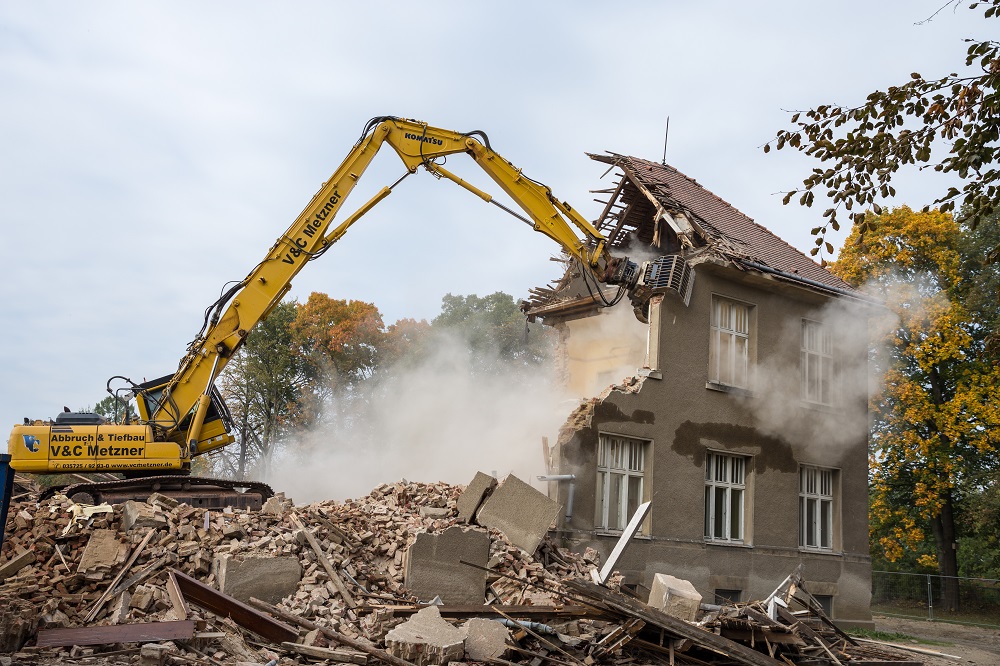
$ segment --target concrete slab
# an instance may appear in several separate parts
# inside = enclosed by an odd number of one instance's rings
[[[389,631],[385,637],[386,649],[390,654],[414,663],[418,666],[442,665],[452,661],[461,661],[464,656],[465,631],[453,626],[442,618],[437,606],[427,606],[415,614],[407,621]]]
[[[702,596],[689,581],[677,578],[668,574],[657,573],[654,577],[647,604],[672,616],[691,622],[695,621],[702,601]]]
[[[465,646],[466,658],[475,661],[487,661],[504,657],[507,650],[507,641],[509,637],[509,629],[494,619],[472,618],[464,625],[467,635]]]
[[[454,526],[438,534],[419,533],[407,552],[403,584],[419,599],[428,601],[438,596],[447,604],[484,604],[487,573],[485,570],[461,564],[460,559],[485,568],[488,562],[490,540],[487,532],[479,529]]]
[[[561,505],[544,494],[511,474],[502,482],[484,502],[476,514],[476,522],[481,525],[499,530],[504,533],[509,541],[529,553],[534,552],[561,510]]]
[[[457,522],[472,523],[476,512],[487,495],[493,491],[497,484],[497,480],[493,477],[478,471],[475,476],[457,500]]]
[[[287,595],[295,593],[302,575],[302,571],[298,558],[293,556],[269,556],[238,558],[228,555],[223,555],[216,558],[217,576],[219,590],[243,602],[248,602],[252,596],[276,605]]]
[[[89,571],[100,569],[109,569],[123,557],[123,551],[127,553],[127,547],[118,540],[117,531],[108,529],[95,529],[92,534],[83,552],[78,568],[78,573],[85,573]]]

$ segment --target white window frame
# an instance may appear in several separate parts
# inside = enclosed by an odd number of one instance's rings
[[[650,441],[609,433],[600,433],[598,444],[597,469],[596,529],[619,532],[627,526],[633,512],[644,500],[646,489],[646,460]]]
[[[834,368],[832,336],[829,327],[821,322],[803,318],[801,327],[800,362],[802,399],[810,403],[829,406],[833,404]]]
[[[799,543],[801,548],[812,550],[830,551],[834,550],[836,498],[835,488],[836,469],[801,464],[799,472]]]
[[[714,294],[712,301],[710,337],[710,356],[709,383],[748,389],[750,382],[751,333],[753,305]]]
[[[705,460],[705,513],[704,534],[707,542],[744,543],[746,539],[747,513],[746,509],[748,492],[747,484],[751,459],[747,456],[708,451]],[[734,502],[734,495],[738,496],[738,501]]]

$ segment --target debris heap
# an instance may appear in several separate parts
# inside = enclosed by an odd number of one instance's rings
[[[570,666],[637,663],[702,664],[870,664],[901,659],[889,650],[856,644],[810,603],[801,581],[793,577],[764,604],[742,604],[711,609],[696,621],[680,619],[623,592],[591,582],[591,571],[600,564],[597,552],[575,553],[559,547],[544,534],[553,515],[548,498],[510,476],[503,484],[477,476],[467,496],[463,486],[401,482],[379,486],[363,498],[341,502],[327,501],[298,507],[278,493],[258,511],[200,509],[155,493],[146,501],[87,508],[58,495],[44,501],[28,495],[12,508],[0,564],[0,663],[181,664],[290,664],[324,662],[377,663],[406,666],[460,662]]]

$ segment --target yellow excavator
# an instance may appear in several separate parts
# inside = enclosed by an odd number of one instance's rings
[[[199,479],[190,476],[192,459],[232,443],[229,414],[214,383],[256,324],[265,319],[290,289],[292,280],[307,263],[323,255],[356,221],[387,196],[406,177],[422,167],[439,179],[446,179],[507,212],[557,242],[580,266],[595,288],[595,297],[605,298],[597,283],[619,286],[618,299],[627,293],[639,312],[653,293],[671,290],[678,271],[688,270],[681,257],[665,257],[639,265],[627,258],[610,256],[605,237],[569,204],[556,198],[548,187],[532,179],[492,149],[488,137],[482,131],[459,132],[433,127],[421,121],[391,117],[378,117],[371,120],[341,165],[249,274],[208,307],[202,327],[188,347],[175,372],[156,380],[137,384],[121,376],[136,404],[139,417],[111,424],[97,414],[65,412],[47,421],[26,419],[11,432],[7,455],[0,454],[0,484],[8,486],[12,472],[75,474],[99,472],[123,473],[125,480],[73,486],[83,501],[121,501],[128,497],[147,498],[152,490],[183,490],[190,494],[185,501],[210,507],[225,492],[242,496],[253,507],[271,492],[264,484]],[[397,182],[384,188],[334,227],[333,221],[374,157],[385,144],[393,148],[407,169]],[[499,203],[493,197],[444,168],[444,157],[460,153],[468,154],[524,212],[520,213]],[[0,509],[5,514],[10,496],[7,492]]]

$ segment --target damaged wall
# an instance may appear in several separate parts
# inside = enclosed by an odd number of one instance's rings
[[[648,588],[657,572],[691,580],[710,603],[716,590],[741,590],[744,599],[767,595],[800,560],[814,593],[834,597],[833,610],[839,620],[859,624],[870,623],[870,568],[867,534],[867,360],[865,312],[847,307],[830,308],[827,295],[706,262],[697,266],[698,279],[689,308],[672,295],[665,298],[650,329],[659,334],[656,350],[660,374],[631,380],[629,385],[588,403],[569,419],[559,439],[560,474],[576,473],[575,508],[570,524],[559,524],[564,538],[576,548],[595,547],[606,557],[617,536],[601,534],[598,512],[598,443],[601,434],[621,435],[645,441],[643,500],[653,501],[645,531],[624,554],[621,567],[627,582]],[[712,304],[715,295],[752,305],[749,389],[732,388],[708,382]],[[724,542],[706,539],[706,459],[710,451],[746,457],[743,538]],[[839,394],[830,406],[803,403],[800,370],[802,320],[828,324],[833,338]],[[800,547],[799,465],[814,465],[831,470],[834,482],[833,542],[827,550]],[[599,364],[570,364],[571,379],[580,387],[596,380]],[[571,330],[600,330],[576,320]],[[562,483],[556,491],[563,503],[569,489]],[[599,347],[600,341],[590,336],[585,345]],[[559,320],[550,313],[547,324]]]
[[[627,303],[617,307],[600,310],[596,315],[568,320],[561,323],[560,350],[563,360],[569,394],[582,396],[595,395],[611,384],[618,383],[646,364],[648,327],[637,321]]]

